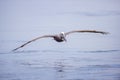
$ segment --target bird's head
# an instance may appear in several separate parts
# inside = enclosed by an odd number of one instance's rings
[[[60,35],[63,41],[64,39],[65,43],[67,41],[65,35],[65,33],[63,32],[61,32]]]

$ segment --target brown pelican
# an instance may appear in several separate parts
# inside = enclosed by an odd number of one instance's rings
[[[99,31],[93,30],[72,30],[74,31],[65,32],[67,33],[61,32],[60,34],[54,35],[44,35],[33,39],[29,41],[18,47],[13,50],[14,51],[18,50],[18,49],[23,47],[28,44],[39,39],[44,38],[48,38],[49,37],[54,39],[55,41],[60,42],[67,41],[66,38],[66,36],[72,33],[80,32],[81,33],[87,33],[85,32],[90,33],[97,33],[104,34],[108,34],[108,32]]]

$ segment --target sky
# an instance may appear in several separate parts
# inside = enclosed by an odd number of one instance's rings
[[[107,45],[111,44],[111,46],[114,45],[112,48],[117,46],[117,48],[119,47],[119,43],[118,42],[120,38],[119,34],[120,26],[119,20],[120,22],[120,8],[119,3],[120,5],[120,0],[0,0],[0,32],[1,40],[28,40],[36,36],[39,36],[45,34],[55,34],[60,32],[63,31],[67,32],[67,31],[79,29],[90,29],[101,30],[106,31],[112,33],[106,37],[106,40],[103,40],[103,43],[107,42]],[[82,38],[84,43],[84,35],[81,35]],[[109,38],[109,36],[111,40],[109,41],[107,41]],[[74,42],[73,45],[74,45],[78,44]],[[92,35],[89,35],[85,37],[88,37]],[[101,38],[101,36],[96,38]],[[111,39],[113,37],[115,38],[113,39]],[[73,41],[75,41],[74,39],[73,37]],[[75,35],[74,35],[75,37],[77,36]],[[95,37],[97,36],[95,35],[94,35]]]

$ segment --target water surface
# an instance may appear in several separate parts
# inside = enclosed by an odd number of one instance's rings
[[[120,55],[120,50],[95,50],[91,51],[73,50],[68,50],[63,49],[65,50],[21,50],[13,52],[0,53],[0,80],[27,80],[25,79],[33,80],[118,80],[120,79],[119,75],[120,75]]]

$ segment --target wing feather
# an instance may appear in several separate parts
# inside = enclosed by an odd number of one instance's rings
[[[53,35],[43,35],[45,36],[41,36],[33,39],[29,41],[18,47],[12,50],[13,51],[19,50],[18,49],[23,47],[30,43],[42,38],[53,37],[55,36]]]
[[[87,33],[85,32],[90,33],[97,33],[104,34],[108,34],[108,32],[101,31],[91,30],[73,30],[75,31],[66,32],[65,35],[69,35],[69,34],[78,32],[83,33]]]

